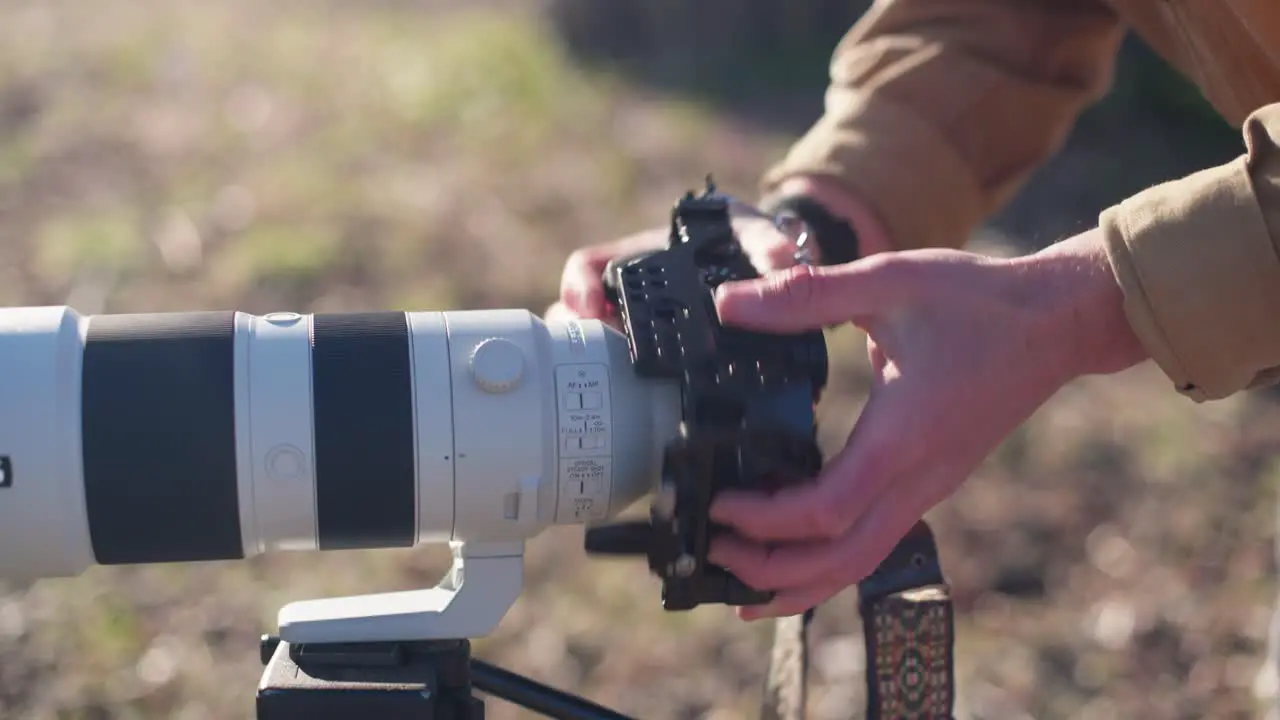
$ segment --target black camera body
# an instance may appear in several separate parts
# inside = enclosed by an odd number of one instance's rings
[[[663,581],[663,607],[678,612],[703,604],[750,605],[768,602],[773,594],[750,588],[730,573],[706,561],[710,539],[724,530],[709,520],[709,507],[718,493],[727,489],[772,491],[786,484],[809,481],[820,471],[822,456],[817,445],[815,408],[829,376],[827,346],[821,330],[787,335],[768,334],[721,324],[714,302],[714,290],[723,283],[760,276],[736,238],[732,221],[732,200],[717,193],[710,179],[702,195],[688,193],[673,206],[667,248],[612,262],[605,270],[605,287],[630,344],[633,369],[639,376],[678,380],[682,392],[682,421],[679,435],[666,446],[661,478],[647,522],[616,523],[586,530],[586,549],[591,554],[645,555],[652,571]]]

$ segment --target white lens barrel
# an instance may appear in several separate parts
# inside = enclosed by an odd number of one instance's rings
[[[502,542],[530,539],[548,525],[602,521],[653,490],[664,443],[676,434],[681,410],[678,384],[635,378],[624,336],[594,320],[550,325],[524,310],[323,314],[213,312],[83,316],[68,307],[0,308],[0,577],[29,579],[79,574],[90,565],[229,560],[275,551],[394,547],[451,541]]]

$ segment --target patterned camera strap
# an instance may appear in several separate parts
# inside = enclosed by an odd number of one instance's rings
[[[949,591],[941,572],[935,541],[929,527],[922,520],[875,572],[858,586],[866,652],[867,710],[867,720],[952,720],[954,709],[954,615]],[[762,706],[761,720],[805,720],[808,673],[808,629],[814,614],[812,609],[806,614],[777,619]]]

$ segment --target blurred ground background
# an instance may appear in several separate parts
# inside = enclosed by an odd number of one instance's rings
[[[0,301],[13,305],[69,302],[84,312],[229,308],[248,310],[546,308],[570,249],[663,222],[670,203],[711,169],[729,191],[750,197],[758,174],[817,113],[829,50],[861,8],[854,2],[406,2],[57,0],[0,2]],[[1174,397],[1150,367],[1071,386],[1033,417],[934,518],[957,599],[962,717],[1176,718],[1248,716],[1254,712],[1255,683],[1274,593],[1272,543],[1280,420],[1271,398],[1260,393],[1198,408]],[[433,585],[444,567],[444,552],[428,550],[261,558],[239,564],[109,569],[0,594],[0,716],[18,718],[249,718],[258,677],[257,636],[273,628],[277,607],[292,599]],[[579,529],[550,532],[530,545],[527,593],[478,652],[484,657],[645,718],[753,718],[770,629],[713,608],[669,617],[658,608],[658,588],[640,565],[585,561]],[[1088,226],[1098,210],[1134,190],[1238,153],[1238,138],[1138,43],[1126,47],[1113,95],[1085,116],[1068,146],[975,241],[975,247],[1021,253]],[[815,638],[814,718],[858,718],[862,701],[861,640],[851,591],[821,613]],[[865,383],[860,337],[835,333],[835,386],[823,409],[825,442],[835,448],[852,422]],[[496,701],[492,717],[522,717]]]

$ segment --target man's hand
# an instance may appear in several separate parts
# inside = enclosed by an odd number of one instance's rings
[[[951,250],[920,250],[881,255],[830,268],[797,267],[762,279],[722,285],[716,299],[723,323],[772,332],[791,332],[852,322],[866,331],[875,383],[847,444],[812,484],[785,489],[772,496],[725,492],[712,507],[712,517],[737,531],[714,543],[709,558],[755,588],[778,591],[769,606],[741,609],[743,618],[790,615],[809,609],[869,575],[926,512],[951,495],[1000,442],[1064,384],[1079,375],[1117,372],[1147,357],[1128,325],[1118,290],[1097,233],[1092,231],[1025,258],[999,259]]]

